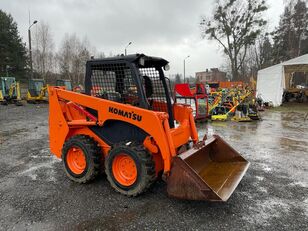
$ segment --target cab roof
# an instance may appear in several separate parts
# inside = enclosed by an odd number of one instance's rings
[[[139,67],[158,66],[164,66],[168,64],[169,63],[168,61],[164,59],[159,57],[149,56],[142,54],[133,54],[129,55],[121,55],[113,57],[109,57],[100,59],[92,59],[88,61],[87,62],[87,63],[92,64],[97,64],[106,62],[106,63],[123,61],[133,63],[137,65]],[[144,65],[142,65],[140,61],[142,58],[144,62]]]

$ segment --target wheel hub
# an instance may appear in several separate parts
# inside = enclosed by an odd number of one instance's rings
[[[86,166],[86,159],[82,149],[81,149],[77,147],[74,147],[70,148],[67,154],[67,163],[69,168],[72,172],[76,174],[80,174],[85,170]]]
[[[129,186],[135,183],[135,182],[137,178],[137,168],[135,162],[133,158],[127,154],[123,153],[121,153],[115,157],[112,164],[112,168],[113,174],[116,180],[121,184],[125,186]]]

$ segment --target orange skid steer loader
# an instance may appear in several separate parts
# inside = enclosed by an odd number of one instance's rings
[[[168,70],[168,62],[161,58],[146,56],[142,54],[132,55],[101,59],[94,59],[87,62],[85,80],[85,94],[68,91],[63,87],[49,87],[49,127],[51,152],[63,160],[64,168],[69,178],[77,183],[85,183],[95,178],[103,168],[111,185],[116,191],[128,196],[136,196],[146,191],[162,173],[167,183],[167,191],[169,195],[177,198],[195,200],[226,201],[238,185],[249,165],[247,161],[217,135],[199,142],[191,106],[173,103],[168,79],[164,75],[164,70]]]

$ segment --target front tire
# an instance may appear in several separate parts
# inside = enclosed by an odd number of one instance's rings
[[[62,150],[62,160],[64,165],[64,169],[68,177],[72,180],[79,183],[86,183],[94,179],[98,174],[100,170],[101,166],[102,152],[98,145],[96,141],[90,137],[85,135],[76,135],[67,140],[64,144]]]
[[[143,145],[130,142],[126,143],[121,143],[113,147],[107,156],[105,160],[105,170],[108,180],[113,188],[118,192],[124,195],[129,196],[136,196],[143,193],[152,185],[156,178],[155,168],[155,164],[150,153],[145,149]]]

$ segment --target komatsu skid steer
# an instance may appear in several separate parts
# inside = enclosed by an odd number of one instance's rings
[[[167,194],[177,198],[195,200],[226,201],[231,195],[243,177],[249,165],[244,158],[217,135],[199,141],[191,106],[173,103],[168,79],[164,75],[164,70],[168,70],[168,61],[161,58],[146,56],[142,54],[132,55],[101,59],[94,59],[87,62],[85,80],[85,93],[83,94],[66,90],[62,87],[49,87],[49,120],[50,148],[52,153],[62,159],[65,171],[70,179],[76,182],[85,183],[95,178],[101,170],[104,170],[111,185],[117,191],[128,196],[136,196],[146,191],[157,178],[162,174],[167,184]]]

